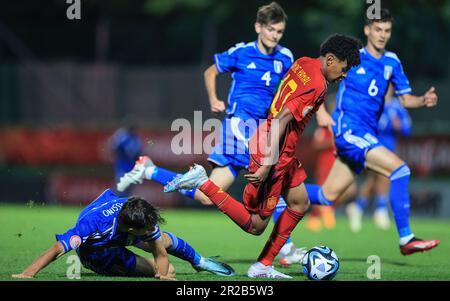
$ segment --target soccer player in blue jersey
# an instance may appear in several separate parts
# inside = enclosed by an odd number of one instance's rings
[[[118,196],[111,190],[107,189],[96,199],[81,212],[75,226],[62,234],[56,235],[57,242],[40,256],[27,268],[20,274],[12,275],[13,278],[33,278],[36,274],[50,263],[73,249],[75,250],[83,266],[101,275],[118,276],[128,276],[153,277],[161,279],[171,280],[175,278],[175,268],[170,264],[167,253],[187,261],[198,271],[208,271],[218,275],[231,276],[235,274],[232,268],[211,258],[204,258],[182,239],[171,233],[161,231],[158,224],[164,222],[156,209],[144,199],[137,197],[122,198]],[[140,256],[127,249],[126,246],[134,246],[153,254],[154,260]]]
[[[383,110],[384,98],[390,82],[394,85],[395,94],[405,108],[433,107],[437,104],[438,98],[433,86],[422,96],[412,95],[412,89],[404,72],[400,61],[396,54],[385,49],[387,43],[391,36],[393,20],[390,13],[387,9],[382,9],[379,19],[368,19],[364,28],[364,32],[367,38],[367,45],[360,50],[361,65],[351,69],[339,88],[336,108],[332,116],[334,123],[332,127],[338,156],[325,183],[321,186],[315,185],[307,185],[308,194],[312,204],[329,204],[338,198],[354,180],[356,175],[366,168],[384,176],[390,179],[390,200],[399,236],[400,251],[403,255],[407,255],[432,249],[439,244],[439,240],[423,240],[416,237],[409,226],[410,205],[408,187],[410,172],[408,165],[393,152],[381,144],[378,138],[377,123]],[[317,114],[328,114],[323,111]]]
[[[390,183],[389,179],[379,174],[370,173],[361,187],[361,191],[356,200],[347,206],[346,211],[349,218],[350,227],[353,232],[359,232],[362,227],[362,218],[363,212],[367,205],[369,199],[373,194],[376,207],[373,217],[376,226],[384,231],[390,228],[390,222],[388,204],[389,197],[388,196]],[[391,83],[385,98],[385,103],[384,108],[378,123],[378,137],[381,144],[389,150],[395,153],[396,149],[397,139],[399,136],[406,137],[411,134],[411,119],[407,110],[403,107],[398,99],[394,95],[394,91]]]
[[[225,52],[214,55],[214,63],[204,73],[204,79],[212,113],[219,113],[226,112],[227,115],[222,124],[221,141],[215,147],[208,159],[214,166],[209,178],[226,191],[232,184],[240,171],[247,168],[249,163],[248,141],[259,125],[259,121],[267,118],[269,108],[280,82],[293,63],[293,56],[290,50],[279,45],[285,30],[287,17],[281,6],[276,1],[264,6],[258,9],[255,25],[255,30],[258,35],[257,40],[249,43],[239,43]],[[143,157],[137,163],[132,171],[121,178],[117,189],[121,191],[133,184],[142,183],[143,179],[153,180],[165,186],[170,181],[178,174],[154,165],[148,157]],[[221,73],[231,73],[233,79],[228,96],[228,106],[227,110],[225,103],[217,97],[216,88],[216,77]],[[304,253],[304,249],[297,249],[290,238],[285,247],[281,250],[280,255],[288,263],[299,262]],[[201,191],[194,189],[189,191],[180,190],[182,194],[199,201],[205,205],[213,205],[209,198],[204,195]],[[278,212],[274,216],[275,221],[282,212]]]

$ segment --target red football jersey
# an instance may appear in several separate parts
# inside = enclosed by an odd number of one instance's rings
[[[284,138],[280,139],[279,159],[275,167],[275,171],[288,170],[295,157],[295,149],[297,141],[307,124],[323,102],[327,91],[327,83],[321,71],[321,65],[320,60],[307,57],[302,57],[296,61],[287,73],[270,107],[270,113],[267,122],[261,124],[251,140],[249,146],[250,153],[255,161],[259,164],[264,164],[264,160],[267,152],[266,144],[272,121],[284,107],[287,107],[295,118],[289,122],[287,126]]]

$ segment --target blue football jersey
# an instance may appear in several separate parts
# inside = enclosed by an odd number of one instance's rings
[[[395,95],[411,94],[412,90],[403,69],[401,62],[395,53],[386,51],[382,57],[378,59],[374,57],[364,48],[360,50],[361,64],[352,68],[348,73],[346,78],[341,82],[337,96],[336,108],[332,116],[336,124],[333,129],[336,136],[338,136],[345,132],[347,128],[364,128],[369,129],[376,133],[379,119],[383,110],[384,102],[384,97],[388,88],[389,82],[392,82],[395,90]]]
[[[266,119],[270,105],[276,92],[279,83],[293,63],[293,56],[290,50],[279,45],[274,50],[271,54],[267,55],[262,53],[259,49],[256,41],[248,43],[238,43],[227,51],[214,55],[215,64],[219,72],[232,72],[232,83],[229,91],[227,115],[238,117],[243,120],[254,119]]]
[[[125,233],[117,231],[117,219],[119,212],[127,198],[121,198],[114,194],[112,190],[107,189],[95,200],[82,211],[79,216],[75,226],[63,234],[57,234],[56,238],[64,247],[65,253],[73,249],[78,249],[81,245],[84,247],[92,248],[93,250],[134,245],[142,241],[152,241],[158,239],[161,235],[158,225],[150,232],[146,235],[142,236],[135,236]]]

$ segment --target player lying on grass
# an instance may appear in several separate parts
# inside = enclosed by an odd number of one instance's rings
[[[208,178],[205,169],[197,164],[187,173],[179,176],[165,186],[165,191],[169,192],[178,189],[198,189],[208,196],[215,205],[245,231],[256,236],[263,233],[282,194],[287,202],[287,207],[277,221],[269,238],[256,263],[251,266],[247,273],[249,277],[276,278],[292,278],[275,270],[272,266],[273,261],[297,224],[303,217],[309,206],[308,196],[303,182],[307,177],[301,163],[295,157],[296,144],[301,134],[313,115],[323,103],[329,82],[337,82],[345,77],[350,68],[359,64],[359,55],[360,41],[343,35],[332,35],[320,46],[320,57],[315,59],[307,57],[303,57],[297,60],[286,74],[282,85],[274,99],[270,108],[270,114],[266,122],[261,124],[250,140],[250,157],[249,174],[245,175],[249,182],[244,189],[244,204],[234,199]]]
[[[80,213],[76,225],[65,233],[60,235],[56,235],[57,242],[45,252],[20,274],[12,275],[13,278],[31,278],[50,263],[74,248],[83,266],[101,275],[118,276],[129,276],[152,277],[170,280],[175,279],[175,269],[169,261],[167,253],[187,261],[198,271],[206,271],[223,276],[234,276],[234,270],[229,266],[210,258],[204,258],[182,239],[169,232],[161,232],[158,223],[164,222],[155,208],[145,200],[139,197],[121,198],[114,194],[111,190],[107,189],[95,200]],[[126,246],[134,246],[153,254],[154,260],[140,256],[127,249]]]
[[[220,141],[214,148],[208,159],[214,167],[209,178],[225,191],[230,187],[241,170],[246,169],[249,163],[248,144],[249,139],[256,129],[260,120],[265,120],[271,103],[275,95],[279,83],[293,63],[293,56],[290,50],[279,45],[286,27],[287,17],[281,6],[275,2],[258,8],[255,26],[255,30],[258,35],[256,41],[248,43],[240,43],[226,51],[215,55],[214,59],[215,63],[204,72],[205,84],[212,113],[225,113],[225,103],[217,98],[216,87],[216,79],[219,74],[232,73],[233,82],[229,92],[227,114],[222,123]],[[175,177],[177,173],[154,165],[148,156],[137,161],[133,170],[122,177],[118,184],[118,190],[122,191],[129,188],[131,184],[142,183],[145,178],[165,185]],[[305,250],[296,248],[290,238],[280,253],[281,257],[280,261],[287,265],[301,260]],[[213,205],[210,199],[197,189],[179,191],[184,195],[199,201],[205,205]],[[279,216],[282,212],[274,212],[274,220]]]
[[[430,250],[439,244],[439,240],[423,240],[415,237],[409,225],[410,205],[408,188],[410,173],[408,165],[393,152],[380,143],[377,129],[378,121],[384,105],[384,98],[390,82],[394,85],[396,95],[404,107],[409,108],[431,107],[436,106],[438,99],[433,86],[422,96],[411,95],[412,90],[398,57],[392,52],[386,51],[385,47],[391,36],[392,28],[392,16],[388,10],[382,9],[379,19],[367,19],[364,32],[367,37],[367,45],[360,50],[361,65],[351,70],[346,78],[340,84],[336,108],[332,116],[334,121],[333,132],[338,156],[326,180],[322,186],[314,185],[306,185],[311,204],[329,204],[339,198],[342,193],[354,182],[356,175],[360,173],[366,168],[390,179],[390,201],[399,236],[400,251],[404,255]],[[325,110],[319,113],[328,115]]]

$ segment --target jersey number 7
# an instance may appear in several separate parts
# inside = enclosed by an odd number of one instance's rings
[[[295,92],[298,86],[298,84],[292,79],[289,80],[290,76],[288,73],[282,85],[275,96],[275,97],[271,105],[270,110],[273,117],[276,117],[282,109],[284,104],[290,95]]]

